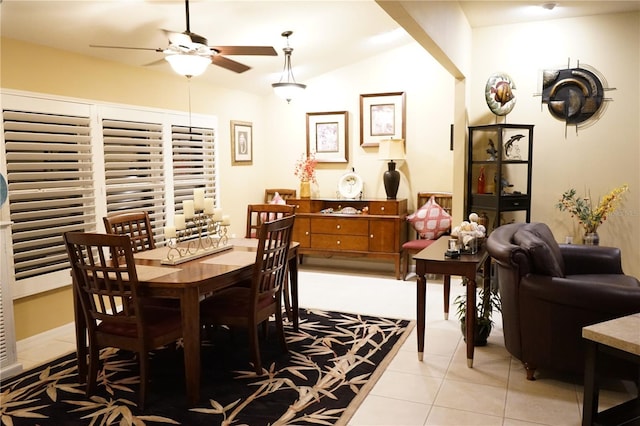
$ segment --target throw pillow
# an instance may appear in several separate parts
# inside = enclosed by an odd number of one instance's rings
[[[532,264],[532,270],[536,273],[556,277],[564,277],[564,263],[558,247],[557,255],[552,244],[544,238],[549,236],[542,232],[543,237],[535,230],[529,228],[523,227],[516,232],[513,237],[513,242],[528,251],[530,260]]]
[[[282,205],[286,204],[285,200],[283,199],[282,198],[278,192],[275,192],[275,193],[272,199],[269,203],[272,204],[282,204]]]
[[[415,212],[408,216],[407,219],[422,239],[437,239],[451,229],[451,215],[439,205],[438,205],[433,196],[426,203]]]
[[[266,214],[268,213],[261,213],[260,216],[261,223],[262,223],[275,220],[277,218],[277,214],[276,213],[272,213],[268,215]],[[285,205],[286,201],[282,198],[278,192],[275,192],[274,196],[273,197],[269,202],[269,204],[274,204]]]

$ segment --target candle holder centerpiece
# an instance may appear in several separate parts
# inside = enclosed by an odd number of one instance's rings
[[[198,188],[194,190],[194,200],[187,200],[183,202],[183,214],[175,214],[174,223],[165,227],[164,231],[168,249],[167,257],[160,263],[174,265],[233,248],[233,246],[228,244],[228,227],[230,223],[229,215],[222,215],[222,209],[214,207],[214,200],[210,198],[204,198],[204,189]]]

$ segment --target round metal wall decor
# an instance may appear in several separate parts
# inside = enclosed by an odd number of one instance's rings
[[[593,123],[604,111],[605,102],[611,100],[604,97],[604,91],[615,89],[607,87],[606,80],[593,68],[579,64],[574,68],[544,70],[542,76],[542,103],[546,103],[550,114],[555,118],[564,122],[568,125],[573,125],[577,127],[586,127],[589,123]]]
[[[494,73],[489,78],[485,87],[485,99],[490,110],[495,114],[499,116],[504,116],[510,113],[513,109],[516,102],[516,98],[514,93],[515,85],[510,76],[504,73]]]

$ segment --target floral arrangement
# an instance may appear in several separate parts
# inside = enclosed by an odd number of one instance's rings
[[[316,179],[315,168],[318,162],[315,156],[315,153],[311,152],[307,157],[303,153],[297,161],[295,165],[294,175],[300,179],[300,181],[308,181],[316,183]]]
[[[572,217],[576,217],[584,229],[586,233],[593,233],[597,231],[598,226],[604,222],[609,214],[615,211],[618,206],[624,192],[628,191],[628,187],[626,184],[614,189],[600,200],[596,208],[594,210],[590,197],[577,197],[575,189],[570,189],[563,193],[556,207],[561,211],[568,211]]]

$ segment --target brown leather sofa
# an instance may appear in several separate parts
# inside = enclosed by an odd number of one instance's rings
[[[501,226],[492,231],[486,242],[488,252],[495,262],[502,308],[504,338],[507,350],[524,364],[528,380],[535,380],[534,373],[538,367],[582,376],[584,372],[585,344],[582,338],[582,327],[633,313],[640,312],[640,280],[622,273],[621,254],[618,248],[596,246],[557,244],[550,229],[543,223],[514,223]],[[638,369],[618,361],[607,366],[610,374],[624,378],[638,378]]]

